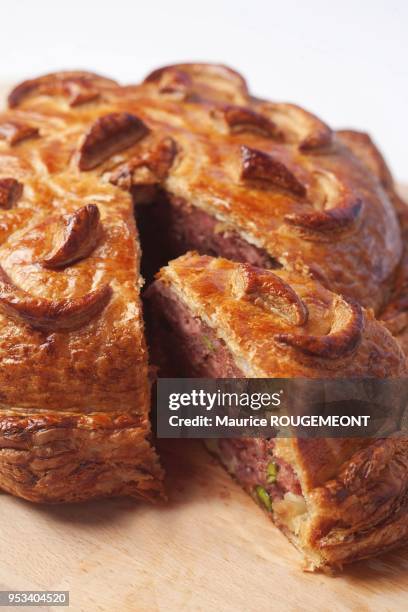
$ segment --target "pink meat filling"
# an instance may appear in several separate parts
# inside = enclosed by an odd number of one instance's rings
[[[178,198],[172,197],[170,201],[171,210],[170,215],[173,239],[176,243],[177,248],[181,248],[183,253],[188,250],[196,250],[204,254],[221,256],[236,261],[249,263],[257,266],[271,268],[273,263],[271,258],[266,251],[250,244],[234,231],[218,229],[220,224],[214,217]]]
[[[236,365],[230,353],[223,342],[215,336],[211,329],[198,318],[193,316],[184,303],[172,292],[171,288],[159,281],[155,281],[145,293],[150,353],[153,363],[159,367],[159,375],[164,376],[172,376],[218,378],[224,378],[243,377],[242,373]]]
[[[218,448],[221,460],[227,466],[231,466],[234,475],[245,489],[252,492],[256,486],[260,485],[267,491],[272,500],[282,498],[287,491],[301,496],[301,488],[298,480],[291,466],[282,459],[274,456],[274,439],[268,439],[245,438],[246,439],[225,439],[219,440]],[[273,471],[276,475],[273,479],[267,469],[272,463]]]
[[[219,221],[214,217],[181,199],[173,196],[166,197],[162,195],[153,204],[136,209],[139,228],[141,233],[144,256],[146,267],[150,268],[157,264],[159,254],[162,260],[158,262],[162,265],[171,259],[179,256],[190,250],[194,250],[202,254],[224,257],[231,260],[246,263],[265,268],[275,268],[281,266],[265,250],[249,243],[236,232],[228,229],[221,229]]]

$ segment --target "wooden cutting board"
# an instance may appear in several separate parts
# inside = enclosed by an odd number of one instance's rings
[[[408,549],[356,564],[337,577],[303,573],[300,568],[300,556],[249,497],[241,491],[196,441],[167,441],[162,447],[163,462],[168,473],[169,504],[164,507],[152,507],[123,499],[50,507],[34,505],[4,494],[0,496],[0,549],[2,553],[0,572],[0,589],[70,590],[70,609],[77,611],[148,612],[204,611],[208,612],[327,611],[401,611],[407,609],[408,573]]]
[[[70,590],[70,610],[89,612],[174,612],[178,611],[233,612],[304,611],[398,611],[407,609],[408,577],[408,549],[402,550],[354,565],[337,577],[303,573],[300,568],[300,556],[279,531],[267,520],[262,512],[205,451],[198,441],[166,441],[159,445],[168,475],[169,504],[161,507],[153,507],[123,499],[50,507],[32,504],[0,493],[0,590]],[[35,608],[45,610],[57,610],[62,608]]]

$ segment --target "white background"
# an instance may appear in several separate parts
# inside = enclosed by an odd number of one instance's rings
[[[254,93],[276,100],[297,102],[315,112],[334,127],[354,127],[368,131],[380,144],[398,179],[408,181],[407,117],[408,113],[408,0],[215,0],[68,0],[0,0],[1,16],[0,45],[0,80],[12,81],[62,68],[83,68],[97,71],[124,81],[137,81],[154,67],[182,60],[218,61],[232,65],[246,76]]]

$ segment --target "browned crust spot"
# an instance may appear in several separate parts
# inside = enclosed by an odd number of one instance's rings
[[[100,215],[98,207],[92,203],[82,207],[73,213],[62,217],[62,232],[60,230],[59,243],[53,251],[47,256],[41,262],[44,267],[51,268],[60,268],[64,267],[89,256],[97,244],[100,232]]]
[[[11,209],[18,201],[21,197],[23,193],[23,184],[13,178],[2,178],[0,181],[0,208],[5,209]]]
[[[285,222],[290,225],[313,232],[321,232],[344,231],[352,228],[361,216],[363,205],[362,199],[358,196],[333,173],[324,171],[314,171],[312,175],[312,184],[308,193],[308,199],[314,207],[322,209],[310,212],[290,214],[285,216]]]
[[[363,205],[362,200],[357,199],[325,212],[318,211],[307,213],[285,215],[285,222],[291,225],[299,227],[308,230],[320,232],[342,230],[352,226],[359,217]]]
[[[285,140],[296,143],[302,152],[309,152],[330,146],[332,142],[333,131],[323,122],[311,113],[296,105],[285,103],[267,103],[265,107],[269,112],[272,119],[285,136]]]
[[[245,181],[264,181],[273,185],[276,187],[287,190],[297,196],[302,197],[306,196],[306,188],[296,177],[288,167],[280,161],[274,158],[271,154],[243,145],[241,148],[241,178]]]
[[[78,151],[78,166],[80,170],[90,170],[96,167],[113,155],[132,146],[142,138],[147,135],[149,129],[141,119],[129,113],[111,113],[99,117],[92,125],[83,138]]]
[[[237,134],[251,132],[270,138],[280,138],[281,135],[275,123],[265,116],[249,108],[233,105],[227,105],[221,112],[232,134]],[[213,111],[217,115],[217,111]]]
[[[192,86],[192,82],[190,76],[185,72],[175,67],[170,67],[167,69],[162,69],[161,71],[157,71],[157,76],[154,72],[146,78],[144,82],[156,82],[158,85],[158,90],[160,94],[166,94],[176,99],[185,100],[191,92]]]
[[[327,359],[337,359],[345,356],[353,352],[358,346],[362,339],[362,334],[364,327],[364,317],[362,309],[357,303],[347,302],[340,297],[336,297],[333,306],[333,318],[332,327],[330,333],[324,336],[304,335],[288,333],[282,333],[274,335],[274,340],[279,343],[287,345],[309,356]]]
[[[249,264],[241,264],[231,275],[231,288],[234,295],[239,299],[245,298],[264,309],[282,318],[291,325],[296,325],[300,326],[306,324],[308,317],[308,310],[306,305],[292,288],[292,287],[272,272],[258,268]]]
[[[0,138],[4,139],[8,144],[12,146],[17,144],[25,140],[38,136],[39,132],[38,128],[29,125],[24,123],[13,121],[7,121],[0,124]]]
[[[247,85],[243,77],[236,71],[222,64],[189,63],[166,66],[155,70],[145,78],[144,83],[156,83],[162,93],[173,93],[183,99],[194,101],[200,99],[200,92],[204,92],[205,97],[218,98],[235,103],[248,98],[249,94]]]
[[[60,300],[51,300],[39,297],[35,297],[15,285],[0,265],[0,305],[7,314],[18,318],[36,329],[55,332],[62,331],[69,331],[80,328],[88,323],[103,310],[111,298],[112,292],[110,285],[105,285],[78,298],[68,298]]]
[[[141,188],[146,186],[160,184],[167,176],[169,171],[172,166],[178,151],[178,147],[175,141],[170,137],[165,137],[149,150],[139,155],[132,156],[130,160],[119,166],[109,175],[109,181],[113,184],[127,190],[131,189],[135,196],[135,187]]]
[[[15,108],[25,99],[31,94],[48,95],[50,96],[57,95],[67,96],[72,107],[96,99],[99,95],[98,86],[114,86],[118,84],[114,81],[90,72],[76,71],[69,72],[60,72],[48,74],[37,78],[24,81],[13,89],[9,95],[8,102],[10,108]]]

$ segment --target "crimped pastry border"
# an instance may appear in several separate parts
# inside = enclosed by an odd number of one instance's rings
[[[70,414],[38,414],[34,412],[23,415],[1,414],[0,419],[0,487],[13,494],[35,502],[57,503],[109,496],[122,495],[153,501],[163,499],[162,479],[163,475],[156,456],[150,445],[150,426],[146,416],[128,413],[91,413],[86,415]]]

